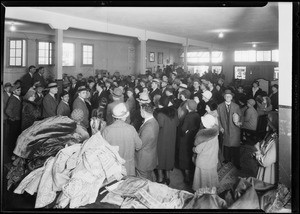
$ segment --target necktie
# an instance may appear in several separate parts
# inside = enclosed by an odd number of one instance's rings
[[[230,105],[225,104],[227,105],[226,106],[227,112],[231,111],[230,110]]]

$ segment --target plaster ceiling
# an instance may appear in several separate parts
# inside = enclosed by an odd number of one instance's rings
[[[225,8],[219,7],[138,7],[34,7],[37,9],[98,21],[127,26],[155,32],[174,35],[229,47],[231,46],[235,47],[250,46],[254,41],[260,46],[278,46],[278,3],[274,2],[269,2],[265,7],[229,7]],[[218,32],[224,32],[224,38],[218,39]]]

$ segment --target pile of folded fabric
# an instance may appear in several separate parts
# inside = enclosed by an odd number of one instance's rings
[[[75,144],[76,143],[80,143],[80,140],[76,134],[74,133],[76,129],[76,122],[68,117],[64,116],[53,116],[40,121],[36,121],[33,125],[28,128],[21,133],[17,140],[15,149],[14,150],[13,162],[9,167],[9,171],[7,175],[8,183],[7,189],[10,189],[11,186],[18,183],[21,180],[31,171],[44,165],[45,161],[50,157],[56,155],[58,151],[62,149],[67,145]]]
[[[43,166],[33,171],[27,176],[22,181],[14,191],[14,193],[21,194],[25,191],[32,195],[37,193],[35,208],[41,208],[55,202],[55,208],[77,208],[95,202],[97,198],[99,190],[102,186],[113,181],[122,179],[126,173],[126,168],[122,165],[126,162],[118,155],[118,147],[109,145],[108,141],[105,141],[99,132],[98,132],[82,144],[75,144],[67,147],[59,151],[55,157],[49,157]]]

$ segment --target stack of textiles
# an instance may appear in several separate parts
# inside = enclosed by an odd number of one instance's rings
[[[75,144],[67,147],[59,151],[55,157],[48,158],[43,167],[37,169],[33,171],[26,177],[22,181],[13,193],[21,194],[25,191],[32,195],[37,192],[35,208],[42,208],[54,202],[56,208],[77,208],[84,205],[94,203],[97,198],[99,189],[104,185],[115,180],[121,180],[126,173],[126,168],[122,165],[126,162],[118,155],[118,146],[112,146],[101,136],[100,132],[98,132],[82,144]]]
[[[25,177],[29,173],[33,170],[38,168],[44,165],[45,161],[50,157],[56,155],[58,151],[62,149],[67,145],[78,143],[80,143],[80,141],[75,133],[76,127],[76,122],[65,116],[53,116],[45,119],[41,121],[37,121],[31,126],[23,131],[18,138],[16,144],[14,151],[13,161],[10,165],[8,175],[7,173],[8,184],[7,189],[10,189],[11,185],[15,185]]]

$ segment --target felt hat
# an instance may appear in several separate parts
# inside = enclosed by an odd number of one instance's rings
[[[88,89],[84,86],[80,86],[77,91],[78,93],[82,91],[88,91]]]
[[[53,82],[51,83],[49,83],[47,88],[50,89],[51,88],[55,88],[56,87],[57,88],[58,87],[57,83]]]
[[[205,128],[211,128],[215,125],[216,121],[215,117],[209,114],[207,114],[201,117],[201,119],[202,123]]]
[[[134,92],[133,88],[129,87],[127,90],[127,91],[131,91],[133,94]]]
[[[36,94],[36,91],[34,89],[30,88],[24,96],[24,99],[27,100],[35,94]]]
[[[63,88],[66,88],[71,85],[70,82],[66,81],[64,81],[63,84]]]
[[[137,98],[137,101],[140,103],[151,103],[151,101],[148,94],[146,93],[140,93],[139,98]]]
[[[186,89],[187,90],[183,90],[183,91],[179,93],[182,95],[187,99],[189,99],[191,95],[191,92],[190,91]]]
[[[203,92],[202,95],[203,97],[209,100],[211,99],[212,95],[213,94],[209,91],[207,90]]]
[[[195,111],[197,108],[197,103],[193,100],[189,99],[189,101],[188,99],[186,103],[188,107],[191,111]]]
[[[112,117],[117,118],[122,118],[127,117],[129,116],[129,112],[125,104],[126,103],[120,103],[116,105],[112,110]]]
[[[167,96],[162,96],[159,100],[159,105],[160,105],[164,107],[168,107],[171,101],[169,97]]]
[[[31,65],[30,67],[29,65],[29,70],[33,68],[37,68],[33,65]]]
[[[10,91],[11,93],[17,89],[21,87],[20,86],[19,84],[15,84],[14,86],[10,88]]]
[[[177,72],[175,71],[174,71],[171,73],[177,76]]]
[[[230,95],[234,96],[234,92],[233,94],[232,91],[230,89],[226,89],[223,94],[223,96],[227,94],[232,94]]]
[[[71,119],[72,119],[77,122],[82,122],[84,118],[84,115],[83,110],[79,109],[74,109],[71,114]]]
[[[171,85],[169,88],[168,86],[165,90],[167,93],[167,91],[171,93],[174,93],[174,87],[173,89]]]
[[[8,87],[12,87],[11,83],[10,82],[6,82],[8,83],[5,83],[4,88]]]
[[[119,88],[115,88],[112,92],[112,96],[117,97],[115,98],[119,98],[123,97],[123,91]]]
[[[69,95],[69,92],[65,90],[63,90],[60,96],[60,97],[64,97],[65,95]]]
[[[252,106],[254,106],[256,103],[254,99],[250,99],[246,102],[248,103]]]

